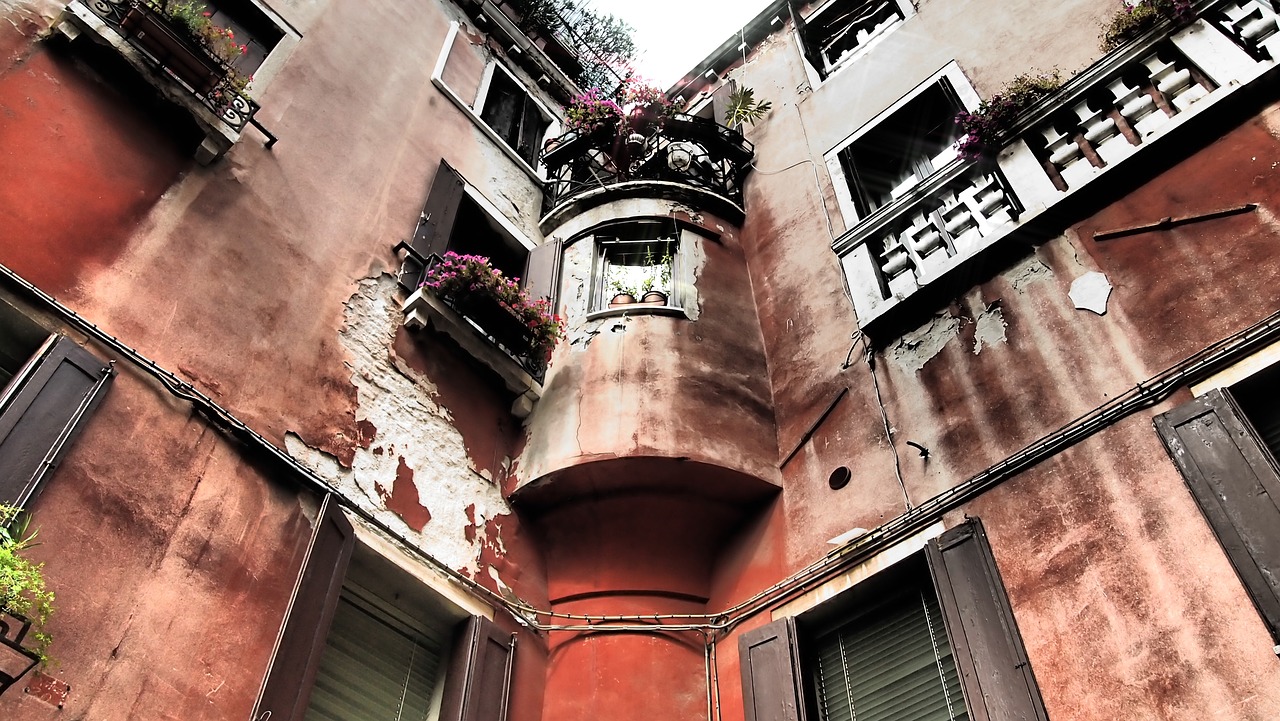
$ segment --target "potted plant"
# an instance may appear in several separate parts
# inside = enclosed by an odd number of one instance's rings
[[[43,564],[31,562],[22,552],[31,547],[36,532],[28,532],[29,516],[23,516],[21,510],[12,506],[0,505],[0,644],[30,661],[19,673],[0,669],[0,694],[37,665],[47,665],[49,661],[47,653],[52,637],[44,630],[52,611],[53,593],[47,590],[43,574]]]
[[[234,31],[215,24],[206,6],[193,0],[164,4],[157,6],[148,2],[133,3],[121,24],[130,40],[151,55],[178,78],[202,95],[212,95],[216,90],[242,92],[250,79],[232,67],[235,60],[247,52],[247,45],[237,42]]]
[[[754,89],[747,87],[743,87],[730,94],[725,111],[726,124],[729,128],[740,129],[744,122],[753,126],[771,110],[771,101],[757,101],[754,96]]]
[[[556,343],[563,335],[562,319],[552,312],[549,301],[543,299],[531,300],[520,287],[518,278],[508,278],[491,265],[489,258],[477,255],[464,255],[449,251],[428,270],[420,286],[434,293],[464,316],[469,318],[515,355],[526,357],[538,364],[546,364]]]
[[[1047,72],[1024,73],[1016,77],[997,93],[981,103],[978,109],[972,113],[963,111],[957,114],[954,120],[963,134],[957,146],[959,156],[968,160],[977,160],[993,156],[1001,147],[1008,132],[1021,114],[1042,98],[1058,89],[1062,82],[1058,71],[1055,69]]]
[[[1141,35],[1163,19],[1181,23],[1194,18],[1192,3],[1188,0],[1140,0],[1133,4],[1124,3],[1103,28],[1100,37],[1101,49],[1108,52],[1116,49]]]

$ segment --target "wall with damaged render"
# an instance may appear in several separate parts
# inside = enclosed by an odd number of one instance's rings
[[[761,324],[777,428],[782,495],[752,521],[718,568],[711,607],[729,608],[830,552],[829,540],[856,528],[875,529],[972,478],[1190,355],[1280,309],[1278,237],[1271,210],[1278,198],[1273,164],[1280,158],[1280,107],[1274,94],[1224,113],[1197,143],[1112,183],[1034,244],[1015,239],[999,260],[970,272],[957,293],[869,340],[862,337],[831,242],[847,229],[823,155],[953,59],[983,98],[1018,73],[1056,66],[1067,76],[1098,58],[1097,26],[1114,9],[1109,3],[1078,1],[994,13],[977,2],[919,3],[913,15],[848,66],[820,83],[805,69],[789,20],[722,73],[774,105],[764,120],[745,132],[757,149],[741,236]],[[1152,429],[1152,416],[1190,398],[1184,392],[1026,470],[939,518],[949,527],[974,514],[985,523],[1050,719],[1069,720],[1230,718],[1263,721],[1280,713],[1279,670],[1265,628]],[[776,618],[766,607],[717,644],[724,718],[741,718],[737,637]],[[1097,242],[1094,233],[1247,204],[1260,204],[1256,212]],[[827,478],[842,465],[853,472],[848,486],[832,491]]]
[[[453,21],[463,23],[446,76],[456,89],[477,88],[486,63],[498,53],[453,4],[329,0],[272,5],[303,37],[261,94],[258,118],[281,139],[270,151],[252,128],[218,163],[202,168],[189,159],[198,140],[99,51],[43,36],[61,5],[45,2],[4,2],[0,26],[0,175],[13,180],[0,189],[0,262],[207,394],[404,537],[481,584],[545,604],[540,562],[503,496],[521,437],[505,390],[445,339],[400,328],[402,294],[390,275],[400,263],[390,247],[412,234],[442,157],[534,240],[541,195],[536,183],[431,83],[431,72]],[[61,664],[50,683],[70,685],[62,712],[17,690],[0,699],[0,716],[123,718],[247,718],[310,531],[314,502],[274,469],[254,466],[181,402],[123,375],[74,454],[34,506],[51,584],[63,601],[52,627]],[[513,720],[541,714],[536,644],[528,644]],[[179,663],[170,656],[192,649],[203,653]],[[222,609],[194,619],[192,609]],[[243,631],[212,640],[233,625]]]

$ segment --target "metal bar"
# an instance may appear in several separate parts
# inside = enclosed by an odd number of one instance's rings
[[[1102,241],[1160,230],[1166,230],[1188,224],[1247,213],[1256,210],[1259,205],[1252,203],[1190,216],[1186,216],[1178,218],[1166,217],[1154,223],[1107,231],[1096,232],[1092,235],[1095,241]]]

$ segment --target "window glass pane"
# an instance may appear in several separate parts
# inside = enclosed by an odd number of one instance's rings
[[[664,297],[661,304],[666,305],[672,304],[673,276],[677,243],[674,239],[644,241],[610,240],[601,243],[602,258],[601,287],[598,296],[606,305],[620,294],[630,295],[636,301],[642,301],[648,293],[661,293]]]
[[[824,73],[830,72],[845,58],[867,43],[870,39],[903,20],[904,16],[895,0],[850,0],[846,2],[837,2],[810,20],[805,32],[806,40],[818,53]]]
[[[441,646],[424,633],[416,632],[345,590],[335,614],[306,717],[307,721],[425,721],[431,711],[432,696],[441,667]]]
[[[968,718],[951,649],[933,588],[923,585],[897,593],[861,610],[842,626],[817,638],[814,643],[815,691],[820,719],[827,721],[964,721]]]
[[[954,145],[961,135],[953,119],[962,109],[948,88],[940,82],[927,89],[866,133],[839,154],[859,214],[863,216],[896,198],[955,157]]]
[[[520,122],[524,109],[525,95],[522,89],[503,71],[494,67],[489,88],[480,117],[513,149],[517,148],[520,134]]]

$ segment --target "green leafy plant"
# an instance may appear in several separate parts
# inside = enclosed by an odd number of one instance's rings
[[[956,149],[962,158],[974,160],[990,155],[999,149],[1007,134],[1020,114],[1042,98],[1056,91],[1063,84],[1059,72],[1055,69],[1047,72],[1024,73],[1016,77],[997,93],[983,102],[975,112],[959,112],[954,119],[963,134]]]
[[[583,87],[614,88],[621,84],[627,76],[626,68],[631,64],[636,53],[634,30],[630,25],[613,15],[595,11],[579,0],[508,0],[520,17],[519,24],[523,30],[546,36],[558,37],[562,43],[570,45],[569,50],[578,53],[580,66],[565,68]]]
[[[738,128],[745,122],[753,126],[770,111],[772,106],[770,101],[756,101],[753,88],[743,87],[732,93],[729,97],[726,109],[726,122],[729,128]]]
[[[1105,51],[1114,50],[1139,36],[1163,19],[1184,22],[1194,17],[1191,0],[1141,0],[1133,5],[1125,3],[1104,26],[1100,38],[1101,48]]]
[[[15,507],[0,504],[0,610],[22,616],[31,621],[34,644],[30,649],[38,655],[42,666],[48,665],[50,659],[47,652],[52,640],[45,627],[53,610],[54,593],[47,589],[43,575],[44,564],[32,562],[21,553],[31,547],[37,532],[29,530],[30,517]]]
[[[243,95],[252,78],[234,67],[234,62],[248,51],[248,46],[237,41],[234,30],[215,24],[212,19],[212,14],[203,3],[192,0],[162,4],[161,9],[177,28],[187,33],[190,39],[222,63],[227,72],[221,81],[210,93],[211,99],[220,106],[232,104],[235,95]]]

